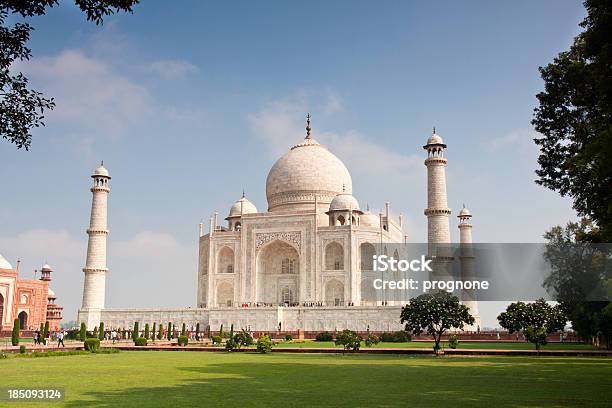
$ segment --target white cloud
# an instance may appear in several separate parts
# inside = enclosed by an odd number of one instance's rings
[[[326,130],[322,131],[315,126],[313,130],[314,137],[342,159],[353,174],[369,175],[389,178],[391,174],[394,178],[410,176],[416,173],[421,176],[423,172],[422,157],[415,155],[407,155],[371,141],[365,136],[357,131],[351,130],[339,132]],[[254,135],[266,143],[272,154],[277,156],[285,153],[290,146],[303,138],[305,134],[303,117],[307,105],[322,106],[329,106],[329,99],[325,97],[322,105],[316,101],[310,104],[302,95],[294,98],[270,102],[257,112],[247,115]],[[335,96],[332,100],[340,100]]]
[[[481,143],[482,148],[487,151],[493,153],[505,149],[526,151],[530,151],[532,152],[538,148],[533,141],[534,138],[538,137],[538,133],[530,129],[514,129],[501,136],[493,137]]]
[[[155,73],[161,77],[168,80],[182,79],[191,74],[197,73],[199,71],[198,67],[187,61],[181,60],[161,60],[150,63],[149,70]]]
[[[147,89],[115,71],[112,66],[103,60],[87,56],[82,50],[63,50],[58,56],[47,56],[35,58],[19,67],[26,72],[35,84],[40,84],[46,93],[54,97],[57,105],[55,110],[48,114],[49,120],[69,122],[72,128],[77,125],[91,129],[95,129],[101,134],[111,136],[123,133],[130,124],[146,116],[150,111],[150,96]]]

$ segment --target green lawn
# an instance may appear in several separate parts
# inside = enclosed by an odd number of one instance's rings
[[[66,402],[55,406],[81,407],[87,405],[106,407],[142,406],[151,407],[318,407],[354,407],[495,406],[608,406],[612,392],[612,360],[604,358],[508,357],[445,357],[385,355],[274,354],[189,352],[143,352],[22,359],[14,357],[0,361],[1,387],[65,387]],[[20,403],[20,407],[45,405]]]
[[[459,349],[476,349],[529,350],[535,349],[533,344],[525,342],[465,342],[459,341]],[[574,343],[550,343],[542,348],[544,350],[596,350],[596,348],[590,344]],[[336,347],[341,348],[341,346],[337,346],[332,342],[318,342],[314,341],[302,342],[297,341],[295,342],[279,342],[277,347],[293,347],[300,348],[323,347]],[[433,348],[433,342],[408,342],[404,343],[380,343],[372,347],[381,348]],[[448,346],[446,342],[442,342],[441,345],[446,348]],[[367,348],[363,342],[361,348]]]

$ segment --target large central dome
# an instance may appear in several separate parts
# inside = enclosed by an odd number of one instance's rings
[[[327,211],[332,200],[339,193],[352,193],[352,182],[350,174],[342,161],[315,140],[310,137],[310,128],[308,125],[306,139],[301,143],[293,147],[273,165],[268,175],[266,185],[266,192],[268,204],[268,211],[286,211],[313,210],[316,194],[321,211]]]

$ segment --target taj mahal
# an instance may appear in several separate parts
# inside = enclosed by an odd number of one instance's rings
[[[142,325],[169,321],[176,325],[184,323],[217,330],[222,325],[261,331],[321,331],[326,330],[387,331],[400,329],[401,302],[366,299],[362,294],[363,275],[372,270],[372,259],[378,243],[403,244],[406,235],[403,217],[391,217],[389,202],[379,214],[362,207],[353,194],[351,174],[341,160],[313,138],[310,119],[308,114],[305,138],[279,158],[268,173],[266,184],[267,210],[261,211],[243,194],[229,209],[223,223],[218,212],[211,216],[207,226],[199,223],[199,260],[197,270],[197,304],[189,308],[165,309],[105,309],[107,218],[107,206],[111,178],[107,169],[101,164],[93,174],[91,219],[87,232],[89,237],[84,277],[83,303],[77,318],[91,329],[103,321],[106,327],[131,327],[136,320]],[[445,143],[435,130],[424,144],[427,173],[427,244],[450,244],[450,210],[447,197]],[[458,215],[460,243],[472,243],[471,213],[464,207]],[[471,312],[479,325],[477,301],[468,301]]]

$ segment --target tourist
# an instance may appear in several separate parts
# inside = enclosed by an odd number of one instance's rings
[[[34,337],[34,343],[35,345],[40,344],[40,332],[38,331],[36,331]]]
[[[62,331],[58,331],[56,335],[58,342],[57,346],[60,347],[60,343],[62,347],[65,347],[64,340],[64,334]]]

